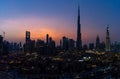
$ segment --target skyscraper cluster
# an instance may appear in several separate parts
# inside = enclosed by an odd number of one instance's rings
[[[51,55],[54,54],[56,48],[55,47],[55,41],[51,38],[53,37],[49,37],[49,34],[46,34],[46,43],[44,40],[38,39],[35,41],[36,40],[31,40],[30,35],[30,31],[26,31],[26,35],[25,39],[26,41],[24,45],[24,52],[29,53],[37,52],[41,54],[43,54],[50,55],[51,53]]]
[[[80,16],[80,8],[78,5],[78,9],[77,24],[77,35],[76,33],[77,37],[76,42],[72,39],[67,38],[69,37],[63,36],[62,40],[60,40],[60,50],[65,51],[71,50],[75,50],[75,49],[79,51],[86,50],[90,49],[89,50],[103,51],[107,50],[105,51],[110,51],[111,49],[110,50],[111,45],[110,43],[109,30],[107,26],[106,35],[106,43],[100,41],[99,35],[97,35],[96,40],[95,46],[94,43],[90,43],[89,46],[89,47],[86,45],[82,45],[81,29]],[[26,31],[26,39],[25,50],[29,52],[30,51],[36,50],[38,52],[43,52],[41,53],[50,52],[48,53],[52,52],[56,52],[55,51],[56,50],[55,48],[56,48],[55,41],[52,39],[53,38],[48,35],[50,34],[46,34],[46,42],[45,42],[42,40],[37,40],[36,42],[31,40],[30,37],[30,32],[28,31]],[[54,49],[55,49],[55,50],[52,50]]]
[[[106,42],[101,42],[99,36],[100,35],[97,35],[96,40],[95,46],[94,43],[89,43],[89,47],[88,45],[82,45],[81,29],[80,16],[80,8],[78,5],[78,9],[77,24],[77,30],[76,37],[77,35],[76,41],[68,37],[64,36],[63,37],[61,41],[60,39],[60,45],[56,50],[56,44],[54,40],[52,39],[53,38],[48,35],[50,34],[46,34],[46,41],[40,39],[36,40],[37,41],[31,39],[30,35],[31,35],[30,31],[26,31],[25,36],[25,44],[23,46],[24,52],[39,52],[48,54],[52,54],[57,51],[58,51],[57,49],[61,50],[62,51],[76,50],[80,51],[84,50],[88,50],[89,48],[89,50],[104,51],[111,51],[111,49],[114,50],[111,47],[110,37],[109,28],[110,27],[107,27],[106,32]],[[8,50],[18,50],[22,49],[22,45],[23,44],[19,43],[20,44],[14,43],[15,44],[11,43],[6,45],[8,45]],[[2,46],[3,38],[4,37],[0,36],[0,52],[2,52]]]

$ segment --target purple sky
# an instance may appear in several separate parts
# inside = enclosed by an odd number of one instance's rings
[[[2,34],[2,31],[5,31],[5,39],[9,41],[13,41],[20,42],[20,41],[24,42],[25,38],[25,32],[26,30],[30,30],[31,32],[31,38],[34,39],[45,39],[45,35],[48,33],[49,35],[53,37],[53,39],[57,42],[63,37],[61,36],[66,36],[75,40],[76,40],[77,19],[77,10],[78,4],[80,4],[81,16],[81,21],[82,35],[82,39],[84,44],[86,43],[95,42],[96,36],[99,35],[101,41],[105,41],[106,25],[109,24],[110,26],[111,41],[113,42],[117,40],[118,42],[120,39],[119,35],[120,23],[120,4],[120,0],[0,0],[0,34]]]

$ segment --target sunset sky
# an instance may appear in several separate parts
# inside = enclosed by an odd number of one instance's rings
[[[106,25],[108,25],[109,23],[110,29],[110,34],[111,40],[112,42],[116,41],[120,41],[120,35],[119,37],[120,31],[120,0],[0,0],[0,34],[3,35],[3,30],[5,33],[5,40],[18,42],[22,41],[23,43],[25,39],[25,31],[27,30],[31,32],[31,39],[42,39],[44,40],[47,33],[57,42],[64,36],[71,38],[74,38],[72,39],[76,40],[77,18],[77,13],[78,3],[80,6],[80,15],[81,21],[82,37],[83,43],[86,44],[91,42],[95,42],[96,36],[99,35],[101,41],[105,41]]]

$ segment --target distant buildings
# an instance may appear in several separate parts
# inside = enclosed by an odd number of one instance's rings
[[[64,51],[65,49],[65,51],[69,49],[69,43],[68,38],[64,36],[62,39],[62,47]]]
[[[10,43],[3,41],[3,38],[0,34],[0,56],[7,55],[8,53],[8,44]]]
[[[75,46],[75,41],[72,39],[66,38],[68,37],[63,36],[62,41],[62,48],[64,51],[73,50],[74,50]]]
[[[86,50],[90,49],[88,50],[103,51],[111,51],[110,37],[109,34],[110,36],[109,31],[109,27],[107,27],[106,32],[106,43],[102,42],[100,42],[100,39],[98,35],[97,34],[95,45],[93,44],[95,43],[89,43],[88,47],[87,44],[82,46],[81,31],[80,16],[80,8],[78,5],[78,9],[77,24],[77,37],[76,42],[72,39],[71,39],[68,37],[63,36],[63,37],[60,41],[60,46],[56,47],[56,43],[55,42],[52,38],[52,37],[49,36],[49,34],[46,34],[46,41],[39,39],[36,40],[38,41],[32,40],[31,41],[30,35],[31,35],[30,31],[26,31],[25,34],[25,43],[23,47],[22,47],[21,43],[17,44],[19,43],[13,43],[15,42],[10,43],[6,41],[3,42],[3,38],[4,37],[0,36],[0,52],[3,52],[3,50],[6,46],[6,50],[7,49],[10,51],[18,51],[23,49],[21,48],[24,48],[24,52],[30,53],[37,52],[40,54],[47,55],[52,55],[56,53],[56,48],[58,48],[60,52],[61,51],[70,51],[77,50],[79,51]],[[113,46],[117,46],[119,45],[115,45]],[[116,49],[113,47],[112,47],[112,48]]]
[[[97,35],[96,39],[96,43],[95,50],[98,51],[105,51],[105,43],[104,42],[100,42],[100,39],[98,35]]]
[[[53,55],[55,53],[56,49],[55,41],[51,38],[53,37],[49,37],[48,33],[46,36],[46,43],[42,40],[41,39],[37,39],[37,41],[33,40],[31,40],[30,35],[30,31],[26,31],[26,35],[25,39],[26,41],[24,45],[24,52],[29,53],[37,52],[38,54],[45,55]]]
[[[73,39],[69,39],[69,50],[73,51],[75,48],[75,41]]]
[[[112,43],[111,48],[111,50],[115,52],[116,53],[118,53],[119,52],[120,54],[120,41],[114,41],[116,42]]]
[[[56,52],[56,46],[55,42],[52,38],[51,36],[50,38],[48,34],[45,36],[48,36],[46,39],[47,40],[46,45],[47,52],[45,52],[49,55],[54,55]]]
[[[86,43],[85,46],[84,44],[82,49],[85,50],[83,51],[88,50],[88,47]]]
[[[35,40],[31,40],[30,35],[30,31],[26,31],[25,38],[24,51],[25,52],[30,53],[35,52]]]
[[[64,36],[62,39],[61,41],[60,39],[60,47],[58,49],[62,51],[75,50],[75,48],[80,51],[85,50],[89,50],[87,49],[92,50],[101,51],[105,51],[106,48],[106,51],[110,51],[110,45],[111,47],[110,42],[110,40],[108,27],[107,26],[106,37],[106,45],[104,42],[100,42],[100,39],[98,35],[97,34],[95,45],[93,44],[95,43],[89,43],[89,46],[86,45],[82,46],[81,31],[80,16],[80,9],[78,5],[78,10],[77,25],[77,36],[76,43],[75,45],[75,41],[73,39],[69,39],[69,38]],[[46,34],[46,42],[45,42],[42,40],[36,40],[38,41],[32,40],[30,38],[30,32],[28,31],[26,31],[26,36],[25,40],[26,42],[24,46],[25,53],[26,52],[38,52],[42,54],[51,54],[55,53],[56,48],[55,41],[52,39],[53,38],[48,35],[50,34]],[[76,47],[74,46],[76,45]]]
[[[0,56],[3,52],[3,38],[0,34]]]
[[[95,47],[94,48],[94,43],[89,43],[89,50],[93,50]]]
[[[38,52],[40,54],[45,54],[45,42],[42,40],[38,39],[36,42],[36,52]]]

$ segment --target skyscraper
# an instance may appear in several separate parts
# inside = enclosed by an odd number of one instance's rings
[[[98,35],[97,34],[96,41],[96,50],[99,50],[100,46],[100,40]]]
[[[28,31],[26,31],[26,43],[29,43],[30,41],[30,32]]]
[[[49,40],[49,34],[46,34],[46,43],[48,46]]]
[[[81,34],[81,30],[80,17],[80,7],[78,5],[78,14],[77,27],[77,34],[76,47],[79,51],[80,50],[82,49],[82,45]]]
[[[26,31],[26,37],[25,42],[26,40],[25,50],[26,52],[30,52],[30,41],[31,43],[30,36],[30,31]]]
[[[107,27],[106,32],[106,51],[110,51],[111,50],[110,47],[110,39],[109,34],[110,36],[109,31],[109,27]]]
[[[3,38],[0,34],[0,57],[2,55],[3,51]]]

